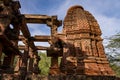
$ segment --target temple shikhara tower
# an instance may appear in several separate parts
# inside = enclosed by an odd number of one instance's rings
[[[75,75],[79,77],[87,76],[91,77],[92,80],[94,79],[95,80],[100,79],[101,80],[105,78],[101,76],[105,76],[106,77],[105,80],[115,80],[111,78],[115,76],[115,75],[112,69],[110,68],[109,63],[105,54],[104,48],[102,43],[103,39],[101,37],[101,33],[102,35],[99,25],[93,15],[87,11],[82,8],[84,7],[78,6],[74,6],[70,8],[69,9],[66,16],[64,20],[63,32],[65,35],[66,44],[66,48],[64,52],[63,57],[64,60],[62,60],[63,71],[68,75]],[[87,80],[87,79],[88,78],[84,79]],[[96,79],[95,78],[96,76]]]
[[[99,25],[93,15],[87,11],[81,6],[74,6],[68,9],[68,11],[65,18],[63,22],[63,29],[61,33],[57,32],[58,27],[62,25],[62,21],[57,19],[57,16],[53,16],[34,14],[22,14],[19,9],[21,8],[20,2],[17,0],[0,0],[0,80],[41,80],[43,79],[39,76],[40,70],[38,66],[39,62],[41,59],[39,55],[38,56],[39,51],[37,50],[45,50],[47,53],[47,57],[51,57],[51,61],[49,70],[49,74],[48,77],[47,75],[45,80],[115,80],[115,74],[114,72],[109,65],[109,63],[105,54],[104,48],[102,43],[103,39],[101,37],[101,31]],[[31,36],[31,32],[29,30],[29,26],[27,25],[28,23],[35,24],[45,24],[49,27],[51,32],[50,35],[35,35]],[[34,42],[47,42],[51,45],[49,46],[45,46],[35,45]],[[23,42],[23,44],[19,44],[19,42]]]

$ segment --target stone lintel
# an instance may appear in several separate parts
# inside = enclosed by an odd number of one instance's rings
[[[61,26],[62,23],[61,20],[57,20],[57,16],[50,16],[44,15],[30,14],[23,14],[25,17],[27,23],[36,23],[45,24],[52,25],[53,24],[52,19],[54,20],[54,24],[58,25],[56,26]]]
[[[35,46],[36,48],[36,50],[46,50],[50,47],[39,46]],[[25,48],[25,46],[24,45],[20,45],[17,47],[21,50],[24,50]]]
[[[47,42],[50,40],[50,36],[45,35],[47,36],[40,36],[36,35],[34,36],[29,37],[31,38],[27,38],[31,41],[33,41],[40,42],[38,41]],[[24,40],[24,36],[22,35],[20,35],[19,38],[20,42],[22,40]]]
[[[51,48],[51,47],[47,49],[47,56],[50,57],[54,56],[52,57],[56,56],[57,57],[58,56],[59,57],[63,56],[63,50],[61,50],[58,48]]]

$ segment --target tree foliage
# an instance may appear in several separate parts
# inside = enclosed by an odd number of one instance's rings
[[[107,46],[106,47],[107,55],[110,62],[111,66],[116,73],[116,75],[120,77],[120,33],[115,34],[117,35],[111,36],[112,37],[108,38],[109,42]]]
[[[47,57],[47,55],[44,51],[44,53],[40,52],[39,55],[41,58],[41,59],[38,66],[39,66],[39,67],[41,71],[40,75],[48,75],[50,66],[51,66],[51,57]],[[60,67],[61,58],[60,56],[58,59],[58,63]]]
[[[50,64],[51,66],[50,62],[51,64],[51,58],[49,57],[47,57],[46,53],[44,53],[40,52],[39,55],[41,58],[41,59],[38,66],[39,66],[39,67],[41,71],[41,73],[39,74],[44,75],[48,75]]]

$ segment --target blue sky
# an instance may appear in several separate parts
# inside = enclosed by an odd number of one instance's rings
[[[103,38],[107,37],[105,36],[110,36],[115,34],[116,33],[120,32],[120,0],[20,0],[21,6],[21,13],[26,14],[42,14],[51,16],[53,15],[57,15],[59,20],[64,20],[64,18],[68,9],[72,6],[75,5],[80,5],[84,7],[84,9],[92,13],[97,20],[99,24],[103,34],[102,35]],[[39,35],[37,34],[45,35],[50,33],[49,29],[50,28],[44,25],[38,24],[34,25],[28,24],[30,30],[32,35]]]

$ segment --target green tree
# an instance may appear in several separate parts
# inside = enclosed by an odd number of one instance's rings
[[[40,63],[39,61],[39,65],[38,65],[41,71],[40,75],[48,75],[50,66],[51,64],[51,57],[47,57],[47,55],[44,51],[44,53],[40,52],[39,55],[41,58]],[[58,59],[58,63],[60,66],[61,58],[62,57],[59,57]]]
[[[41,58],[40,62],[39,63],[39,67],[41,71],[41,73],[39,74],[44,75],[48,75],[49,70],[51,63],[50,65],[51,61],[51,58],[46,56],[48,55],[45,53],[40,52],[39,55]]]
[[[117,33],[117,34],[108,38],[109,42],[107,46],[106,47],[107,55],[110,62],[111,66],[116,73],[116,75],[120,77],[120,33]]]

